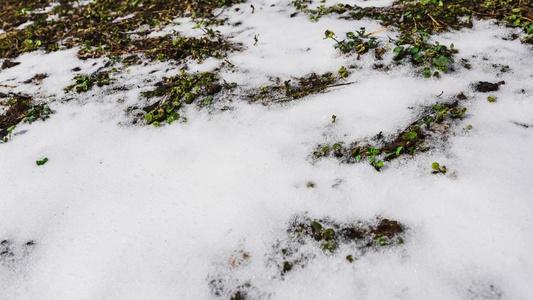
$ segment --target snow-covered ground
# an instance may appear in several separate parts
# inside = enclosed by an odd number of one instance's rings
[[[65,93],[62,89],[73,83],[73,67],[90,74],[103,65],[103,59],[82,61],[76,58],[77,49],[47,54],[33,52],[15,59],[22,64],[0,72],[0,84],[17,87],[0,87],[0,92],[22,92],[48,103],[54,114],[45,122],[18,125],[8,143],[0,144],[0,240],[8,240],[13,259],[0,259],[0,299],[219,299],[228,299],[240,288],[252,299],[531,299],[533,295],[533,158],[529,153],[533,147],[533,53],[530,45],[503,39],[515,31],[488,21],[474,21],[474,27],[432,37],[444,45],[454,44],[459,51],[455,60],[467,59],[473,69],[460,68],[437,79],[426,79],[414,73],[415,68],[407,64],[384,71],[373,70],[374,55],[347,56],[334,49],[334,41],[322,39],[328,29],[340,35],[366,26],[368,33],[382,28],[376,20],[346,21],[328,15],[313,23],[302,13],[290,18],[295,8],[279,0],[251,0],[223,11],[221,17],[229,17],[228,23],[218,29],[233,42],[244,43],[243,51],[230,54],[228,59],[236,68],[221,70],[222,79],[255,89],[271,84],[269,78],[289,79],[314,73],[336,72],[341,66],[352,66],[347,82],[355,82],[283,104],[261,105],[240,97],[206,110],[186,105],[187,122],[158,127],[131,125],[131,117],[124,113],[126,107],[147,105],[138,92],[150,90],[161,77],[176,75],[180,66],[158,63],[130,67],[115,84],[128,85],[129,91],[112,91],[113,85],[81,93]],[[419,108],[452,98],[462,92],[469,98],[460,104],[469,109],[463,120],[457,123],[445,145],[413,156],[405,155],[387,164],[380,173],[368,164],[341,164],[331,157],[315,161],[310,157],[318,145],[367,139],[381,132],[393,136],[418,118]],[[287,243],[287,230],[296,215],[339,222],[375,222],[379,217],[399,221],[404,227],[404,244],[393,247],[373,248],[350,264],[345,257],[357,250],[345,245],[332,253],[307,244],[298,250],[307,257],[306,262],[281,276],[278,246]],[[223,62],[209,58],[202,63],[189,61],[188,72],[213,70]],[[505,82],[498,91],[486,93],[475,92],[475,82]],[[203,33],[184,20],[170,28],[186,36]],[[50,75],[39,85],[22,83],[39,72]],[[375,35],[385,44],[399,33],[385,30]],[[432,162],[447,166],[447,175],[432,175]],[[234,263],[233,257],[246,253],[242,263]],[[35,161],[48,158],[46,165],[37,166]],[[495,66],[510,66],[504,74]],[[496,103],[487,102],[487,95],[496,98]],[[383,58],[391,61],[391,50]]]

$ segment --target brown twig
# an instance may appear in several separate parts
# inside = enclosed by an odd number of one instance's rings
[[[107,54],[123,54],[134,53],[138,53],[151,51],[154,49],[149,49],[145,50],[139,50],[125,51],[121,51],[111,52]],[[90,53],[85,56],[92,56],[97,55],[97,53]],[[160,49],[155,49],[159,51],[162,50],[167,50],[167,48],[158,48]]]
[[[17,86],[5,85],[0,85],[0,87],[17,88],[15,87]]]
[[[429,13],[428,15],[436,25],[437,27],[441,27],[441,26]]]
[[[364,35],[364,37],[370,36],[371,35],[376,34],[383,31],[392,29],[390,27],[388,28],[384,28],[380,30],[369,33]]]

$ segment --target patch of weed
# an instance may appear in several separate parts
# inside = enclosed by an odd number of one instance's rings
[[[392,246],[405,243],[402,235],[404,231],[404,227],[397,221],[385,219],[379,219],[375,222],[338,222],[328,219],[312,219],[305,216],[296,216],[294,220],[290,225],[288,231],[290,242],[284,247],[280,251],[282,263],[278,262],[278,267],[282,275],[292,270],[297,266],[303,267],[304,263],[308,262],[310,258],[303,254],[299,248],[308,243],[322,249],[324,253],[333,255],[341,248],[357,249],[354,254],[348,255],[347,260],[352,262],[365,253],[372,250],[376,251],[385,246]]]
[[[419,152],[427,151],[430,147],[426,142],[430,140],[434,140],[439,138],[444,140],[448,138],[444,134],[451,132],[450,127],[452,120],[457,119],[461,119],[468,109],[460,108],[457,101],[450,104],[436,104],[431,107],[426,108],[423,116],[396,135],[383,142],[381,133],[373,139],[377,143],[374,145],[362,142],[352,142],[349,146],[345,146],[341,143],[337,143],[332,146],[326,145],[319,145],[313,155],[315,159],[326,157],[334,157],[345,163],[358,163],[366,161],[370,164],[379,172],[384,165],[383,161],[389,161],[397,158],[403,155],[413,155]]]
[[[281,79],[279,77],[272,81],[276,84],[269,86],[261,87],[258,93],[253,93],[249,96],[254,101],[263,100],[264,105],[273,102],[286,102],[306,96],[324,91],[328,88],[350,84],[354,82],[346,83],[342,83],[338,84],[337,82],[343,78],[347,71],[341,67],[340,73],[341,72],[340,76],[334,75],[331,73],[326,73],[322,75],[318,75],[314,73],[306,77],[289,79],[281,83]]]
[[[1,105],[7,107],[4,114],[0,115],[0,140],[4,142],[8,142],[8,136],[10,136],[12,131],[21,121],[31,123],[39,119],[46,120],[52,112],[46,105],[37,105],[33,104],[33,98],[29,96],[17,94],[18,95],[11,95],[6,102]]]
[[[378,40],[374,37],[370,37],[369,38],[370,34],[365,34],[365,28],[362,26],[358,32],[356,29],[356,33],[352,32],[347,32],[346,35],[347,40],[340,41],[336,38],[334,33],[328,29],[325,33],[325,39],[333,39],[337,43],[334,47],[344,53],[355,52],[359,53],[359,54],[368,52],[370,49],[374,49],[378,47]]]
[[[131,37],[135,35],[146,35],[152,28],[171,23],[174,18],[186,15],[199,18],[214,18],[211,12],[216,8],[242,2],[238,0],[222,0],[218,1],[206,0],[195,1],[183,0],[157,0],[113,1],[97,0],[85,5],[73,6],[69,0],[63,1],[49,13],[34,13],[31,18],[33,23],[20,30],[11,29],[0,36],[0,58],[15,57],[24,52],[34,51],[39,48],[48,51],[56,51],[62,48],[71,48],[79,45],[84,46],[80,54],[98,55],[102,53],[142,51],[152,50],[145,48],[140,49],[135,48],[136,40]],[[136,30],[143,25],[147,26],[147,29]]]
[[[79,93],[90,91],[95,84],[99,87],[110,84],[115,80],[108,75],[112,72],[110,71],[102,71],[87,75],[78,75],[74,77],[75,83],[69,86],[64,89],[66,93],[67,93],[74,89]]]
[[[532,1],[526,0],[455,0],[449,1],[433,0],[411,1],[399,1],[388,7],[361,7],[356,5],[338,4],[331,6],[320,5],[317,9],[308,9],[308,0],[294,0],[293,4],[297,9],[310,15],[311,20],[318,21],[322,16],[332,14],[338,15],[343,19],[355,19],[359,20],[365,18],[380,20],[385,27],[393,26],[403,34],[411,34],[415,29],[430,33],[447,31],[451,29],[458,30],[464,27],[472,27],[472,21],[474,17],[480,19],[495,19],[504,23],[508,26],[523,28],[527,34],[531,34],[533,30],[531,24],[533,20],[533,13],[530,6]]]
[[[157,88],[155,90],[142,93],[146,98],[158,97],[162,98],[158,101],[142,109],[146,112],[145,119],[147,124],[151,124],[158,126],[163,122],[172,123],[180,118],[179,110],[184,102],[186,104],[191,104],[196,101],[200,105],[208,105],[212,103],[214,95],[218,94],[223,88],[230,89],[233,87],[228,84],[221,84],[215,74],[210,72],[206,72],[195,75],[188,75],[183,69],[180,74],[167,78],[156,84]]]

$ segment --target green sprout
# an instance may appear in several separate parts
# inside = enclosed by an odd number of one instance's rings
[[[445,166],[440,167],[440,164],[438,162],[434,162],[433,164],[432,162],[432,168],[434,171],[432,172],[436,174],[440,173],[445,174],[447,170]]]

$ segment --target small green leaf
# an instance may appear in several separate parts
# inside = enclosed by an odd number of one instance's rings
[[[369,157],[368,159],[371,164],[374,163],[375,159],[375,157],[371,157],[373,156]]]
[[[362,159],[361,155],[358,155],[355,157],[355,161],[358,162]]]
[[[145,118],[148,123],[152,122],[152,114],[148,113],[147,113],[145,117]]]
[[[36,164],[39,166],[44,165],[48,160],[48,158],[43,158],[45,159],[36,161]]]
[[[439,163],[435,162],[433,163],[432,164],[432,169],[436,171],[440,171],[440,167]]]
[[[396,155],[400,155],[400,154],[402,150],[404,148],[400,146],[400,148],[399,146],[396,152]]]
[[[399,47],[395,47],[393,51],[395,53],[399,53],[405,48],[402,46],[397,46]]]
[[[335,234],[334,230],[330,228],[331,229],[326,229],[324,232],[324,234],[326,234],[330,236],[334,236]]]
[[[326,152],[329,151],[329,147],[327,146],[322,148],[322,152]]]
[[[346,258],[351,264],[354,260],[352,255],[349,255],[346,257]]]
[[[490,102],[496,102],[496,99],[494,97],[488,96],[487,100]]]
[[[403,139],[406,140],[410,140],[416,138],[418,134],[415,132],[408,132],[403,135]]]
[[[433,63],[437,66],[443,67],[446,66],[447,62],[447,58],[444,56],[442,55],[437,58],[435,58],[433,59]]]
[[[311,223],[311,227],[317,232],[321,232],[322,230],[322,225],[319,223],[314,221],[312,222]]]
[[[342,148],[341,144],[337,143],[333,145],[333,148],[336,149],[341,149]]]
[[[324,250],[329,250],[331,251],[336,249],[337,247],[337,243],[332,239],[331,239],[327,241],[328,242],[321,245]]]
[[[422,53],[415,53],[417,54],[413,55],[413,59],[416,61],[420,61],[425,55]]]
[[[381,160],[377,162],[379,163],[376,164],[376,167],[381,168],[383,167],[383,163]]]
[[[388,244],[387,240],[383,237],[381,236],[377,238],[376,243],[379,246],[383,246]]]

